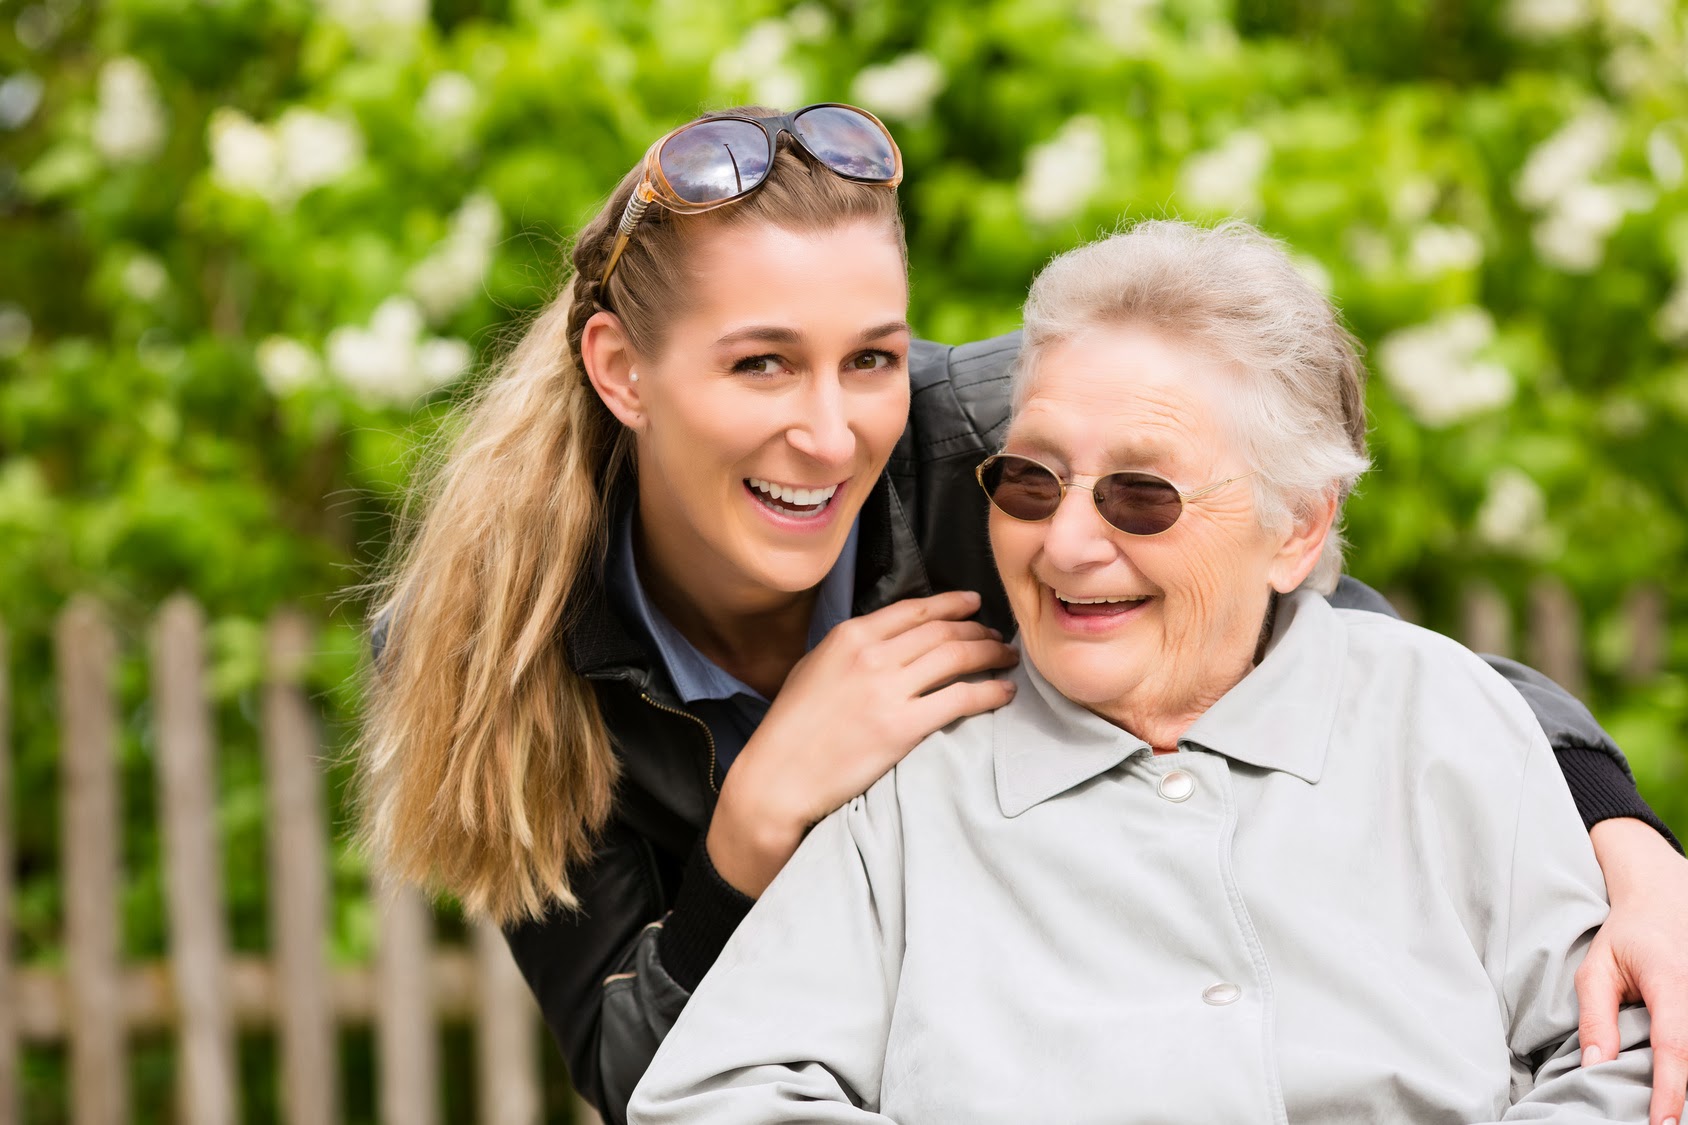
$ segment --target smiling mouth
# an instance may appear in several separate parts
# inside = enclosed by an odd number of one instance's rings
[[[1101,617],[1121,615],[1150,600],[1150,595],[1127,595],[1084,598],[1074,597],[1054,592],[1054,596],[1061,609],[1074,616],[1085,617]]]
[[[787,485],[758,478],[745,478],[744,482],[749,492],[768,509],[786,517],[801,519],[816,518],[827,510],[839,491],[841,484],[812,488]]]

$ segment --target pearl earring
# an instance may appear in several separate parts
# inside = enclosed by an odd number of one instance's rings
[[[630,382],[635,382],[635,383],[639,381],[639,374],[635,371],[630,372]]]

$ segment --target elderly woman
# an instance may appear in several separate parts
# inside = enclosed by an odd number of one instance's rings
[[[872,789],[818,826],[742,925],[666,1040],[633,1100],[634,1122],[1087,1122],[1646,1121],[1651,1062],[1644,1011],[1625,1011],[1619,1057],[1581,1068],[1573,974],[1607,909],[1600,872],[1539,728],[1515,691],[1465,649],[1402,622],[1333,608],[1322,598],[1340,574],[1339,506],[1366,465],[1361,363],[1327,301],[1298,276],[1280,246],[1241,223],[1209,231],[1157,221],[1067,254],[1042,273],[1030,293],[1015,415],[1002,453],[982,465],[995,557],[1021,631],[1020,689],[1010,705],[939,731]]]

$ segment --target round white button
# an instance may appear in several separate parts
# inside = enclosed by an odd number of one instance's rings
[[[1241,997],[1242,991],[1238,985],[1228,982],[1222,982],[1210,986],[1203,991],[1202,998],[1207,1004],[1215,1006],[1224,1006],[1233,1003]]]
[[[1177,769],[1169,772],[1163,776],[1159,784],[1159,795],[1172,802],[1182,802],[1190,798],[1195,788],[1194,776],[1185,770]]]

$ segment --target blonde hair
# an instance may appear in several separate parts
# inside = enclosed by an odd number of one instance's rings
[[[1057,256],[1034,280],[1024,311],[1024,332],[1014,391],[1016,409],[1034,378],[1036,362],[1042,352],[1091,328],[1136,323],[1178,336],[1239,366],[1243,379],[1230,401],[1237,437],[1254,473],[1257,508],[1264,527],[1284,528],[1309,501],[1335,495],[1339,518],[1304,586],[1326,593],[1333,591],[1341,575],[1344,541],[1340,531],[1340,506],[1368,466],[1364,396],[1365,370],[1357,340],[1347,331],[1331,301],[1296,268],[1284,245],[1245,222],[1234,219],[1209,230],[1173,220],[1142,221],[1118,233]]]
[[[634,168],[574,241],[571,279],[535,319],[475,396],[458,408],[450,450],[412,492],[399,543],[377,588],[377,621],[388,623],[383,653],[370,674],[358,752],[364,839],[379,867],[391,877],[457,896],[467,912],[505,923],[541,916],[553,903],[575,907],[569,872],[587,858],[612,809],[618,765],[593,686],[568,666],[563,633],[602,564],[610,504],[631,470],[631,441],[585,377],[580,348],[586,321],[600,309],[614,312],[638,354],[659,355],[664,333],[697,283],[687,270],[688,246],[701,230],[769,224],[795,230],[829,229],[865,219],[885,222],[902,248],[903,235],[893,190],[841,180],[783,142],[764,185],[748,198],[701,216],[679,217],[653,206],[635,233],[605,293],[596,292],[619,218],[641,176]],[[771,116],[751,107],[727,112]]]

